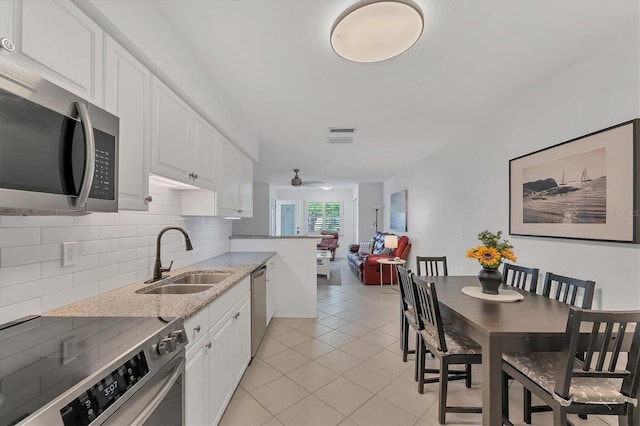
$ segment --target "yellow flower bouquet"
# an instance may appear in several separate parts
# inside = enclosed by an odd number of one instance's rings
[[[487,230],[478,233],[478,238],[482,243],[482,245],[469,249],[466,253],[466,258],[476,259],[484,269],[498,269],[505,259],[515,263],[517,260],[512,250],[513,246],[509,244],[507,240],[500,241],[502,234],[502,230],[495,233],[495,234]]]

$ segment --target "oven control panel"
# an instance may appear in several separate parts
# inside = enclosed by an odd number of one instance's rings
[[[92,422],[118,399],[149,373],[149,368],[144,351],[141,351],[122,364],[60,410],[64,425],[69,426],[88,425]]]

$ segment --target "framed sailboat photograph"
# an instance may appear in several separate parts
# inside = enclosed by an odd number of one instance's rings
[[[640,195],[638,181],[640,177],[640,149],[638,145],[640,134],[640,118],[601,130],[528,154],[513,159],[509,161],[510,200],[509,205],[510,235],[538,236],[632,243],[640,243],[640,235],[638,202]]]

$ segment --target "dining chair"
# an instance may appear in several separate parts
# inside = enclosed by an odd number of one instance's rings
[[[545,276],[542,293],[543,296],[552,298],[570,305],[585,309],[591,309],[595,286],[595,281],[584,280],[563,276],[547,272]],[[531,399],[532,395],[530,391],[525,388],[523,398],[523,419],[526,424],[531,424],[531,413],[551,411],[551,407],[547,405],[540,405],[534,406]],[[581,415],[582,419],[587,416]]]
[[[508,263],[504,263],[502,283],[528,292],[536,293],[539,273],[539,269],[521,266]]]
[[[416,267],[417,275],[421,276],[423,269],[426,276],[448,276],[447,263],[446,256],[432,257],[420,256],[416,256]]]
[[[587,309],[591,309],[595,288],[595,281],[583,280],[554,274],[547,271],[545,277],[542,294],[546,296],[570,305]]]
[[[438,382],[439,388],[438,418],[441,425],[446,423],[446,413],[482,413],[481,407],[459,406],[447,406],[447,397],[448,381],[464,379],[467,388],[471,388],[471,364],[482,364],[482,355],[480,345],[452,326],[444,324],[441,317],[435,284],[430,282],[417,284],[414,282],[413,288],[416,293],[418,326],[421,330],[418,351],[418,389],[420,394],[424,393],[424,384]],[[425,379],[426,349],[440,360],[439,377]],[[449,366],[455,364],[465,364],[465,370],[450,370]]]
[[[518,381],[552,408],[554,425],[567,425],[567,414],[619,415],[619,421],[626,420],[629,425],[633,424],[631,404],[637,404],[636,396],[638,388],[640,365],[640,311],[594,311],[571,307],[568,318],[562,352],[504,353],[502,362],[503,378],[503,407],[504,419],[508,421],[508,389],[506,375]],[[623,348],[626,332],[630,325],[635,326],[630,346]],[[620,368],[617,361],[627,359],[625,368]],[[584,358],[575,357],[577,353],[584,354]]]
[[[417,350],[410,350],[408,344],[409,326],[415,331],[415,348],[419,348],[419,334],[421,327],[418,322],[416,307],[416,294],[413,288],[415,284],[413,280],[413,274],[409,269],[397,264],[397,270],[400,283],[400,292],[401,306],[403,318],[401,322],[402,327],[401,334],[402,341],[401,345],[403,354],[403,362],[407,362],[408,358],[408,354],[414,354]],[[418,381],[418,364],[416,355],[416,361],[414,373],[414,380]],[[438,373],[440,370],[428,369],[427,373]]]

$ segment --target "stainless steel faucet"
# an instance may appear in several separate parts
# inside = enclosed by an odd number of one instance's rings
[[[160,231],[157,237],[156,252],[156,257],[154,266],[153,275],[152,279],[146,282],[154,282],[163,278],[163,272],[169,272],[173,263],[173,260],[168,267],[162,267],[161,258],[160,256],[161,252],[161,239],[164,233],[170,230],[175,230],[179,231],[184,235],[186,247],[186,251],[194,250],[188,234],[183,228],[179,227],[166,227]]]

